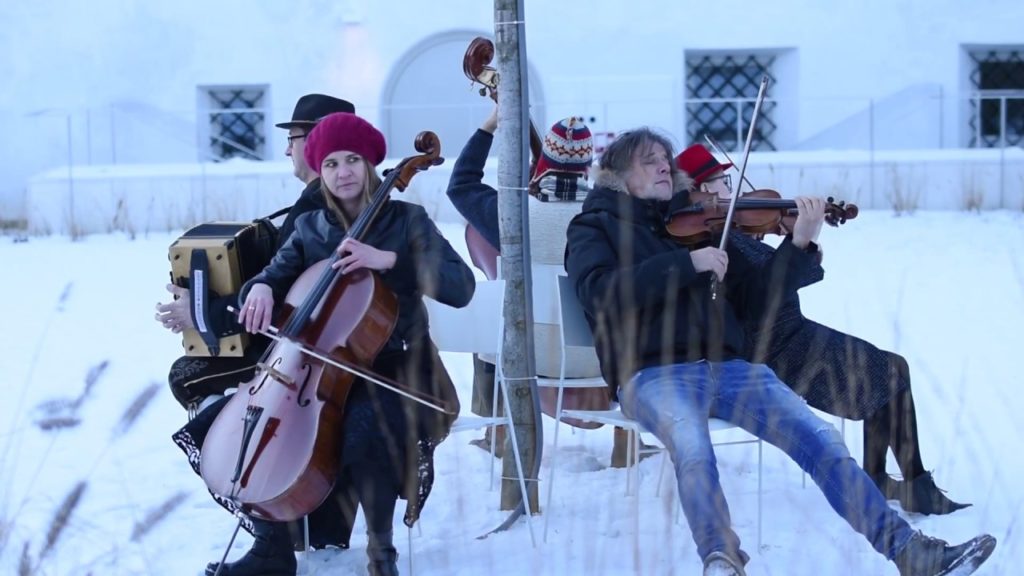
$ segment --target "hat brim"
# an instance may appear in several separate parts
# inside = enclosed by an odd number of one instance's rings
[[[289,129],[298,127],[301,128],[310,128],[315,127],[317,123],[313,121],[290,121],[287,122],[275,124],[276,127],[284,129]]]
[[[728,169],[733,167],[733,165],[730,161],[726,163],[720,164],[704,170],[699,175],[690,175],[696,182],[703,183],[708,176],[715,171],[720,170],[724,173]]]

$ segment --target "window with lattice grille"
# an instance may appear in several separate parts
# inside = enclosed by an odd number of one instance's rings
[[[969,146],[974,147],[996,147],[1024,145],[1024,48],[1011,49],[995,49],[973,50],[968,52],[971,64],[970,82],[974,90],[970,99],[969,127],[970,133]]]
[[[762,77],[768,75],[770,88],[776,82],[771,69],[777,57],[772,54],[733,53],[729,54],[686,54],[686,77],[687,91],[686,110],[688,143],[703,143],[705,134],[709,135],[727,150],[739,150],[745,142]],[[777,129],[775,114],[776,103],[766,98],[760,110],[751,145],[751,150],[776,150],[774,139]]]
[[[200,119],[208,124],[209,158],[217,162],[235,157],[256,160],[266,160],[266,124],[267,86],[234,86],[232,87],[200,87],[201,94],[205,94],[206,103],[205,118]]]

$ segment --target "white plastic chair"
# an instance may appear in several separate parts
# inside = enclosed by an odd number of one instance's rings
[[[500,356],[503,327],[504,280],[477,281],[473,298],[467,306],[456,309],[428,298],[424,299],[428,312],[431,339],[439,351],[484,354],[493,355],[497,360],[495,396],[499,385],[505,391],[500,368]],[[517,471],[523,502],[529,502],[521,456],[505,392],[505,404],[504,416],[484,417],[459,415],[451,427],[451,433],[506,426],[516,461]],[[531,540],[535,542],[530,514],[526,514]],[[496,434],[491,434],[493,455]],[[491,480],[492,484],[494,466],[492,457],[491,462]]]
[[[651,453],[664,452],[664,447],[640,450],[640,434],[643,430],[639,423],[625,416],[616,405],[613,409],[598,411],[574,410],[562,410],[559,401],[558,414],[581,420],[624,428],[628,435],[627,460],[627,495],[630,490],[630,475],[635,476],[634,482],[639,495],[639,463],[641,452]],[[583,310],[577,298],[573,286],[566,275],[558,275],[557,281],[563,368],[566,348],[571,346],[594,347],[593,336]],[[758,450],[758,548],[762,544],[763,445],[760,439],[751,435],[749,439],[735,441],[713,442],[714,446],[741,444],[757,444]],[[553,460],[549,477],[544,534],[543,538],[546,542],[548,523],[550,518],[555,466]],[[710,418],[709,427],[711,433],[739,427],[720,419]],[[669,459],[665,453],[657,483],[656,494],[660,493],[660,487]],[[556,426],[552,455],[557,452],[558,430]],[[637,496],[636,525],[639,523],[639,500]],[[567,381],[562,377],[563,385]]]

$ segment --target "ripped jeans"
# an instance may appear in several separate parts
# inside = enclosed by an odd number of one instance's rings
[[[890,560],[906,545],[913,533],[912,528],[889,507],[884,496],[851,457],[839,433],[833,426],[814,415],[804,401],[778,379],[767,366],[738,360],[712,363],[704,361],[642,369],[618,391],[622,413],[636,420],[667,447],[675,469],[681,505],[702,559],[717,551],[744,559],[738,537],[732,529],[728,506],[721,488],[707,418],[714,417],[731,422],[782,450],[813,478],[832,507],[881,554]]]

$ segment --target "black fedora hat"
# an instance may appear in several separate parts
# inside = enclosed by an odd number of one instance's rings
[[[322,94],[308,94],[299,98],[293,112],[291,121],[276,124],[277,127],[287,129],[298,127],[312,128],[322,118],[332,113],[340,112],[355,113],[355,108],[353,104],[345,100]]]

